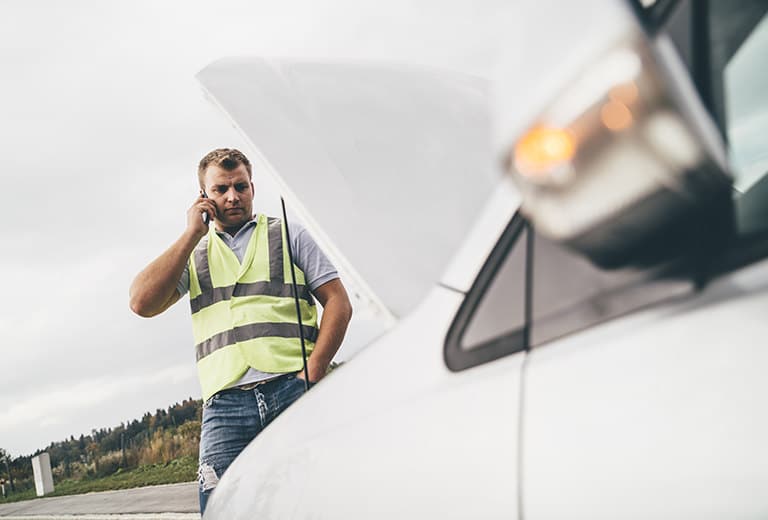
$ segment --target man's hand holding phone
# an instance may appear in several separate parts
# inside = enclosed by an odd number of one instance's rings
[[[216,207],[213,201],[208,198],[204,190],[201,190],[200,195],[188,211],[187,220],[188,229],[201,237],[208,232],[208,226],[211,219],[216,217]]]

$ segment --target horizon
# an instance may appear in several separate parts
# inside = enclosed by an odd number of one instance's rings
[[[99,432],[105,430],[108,432],[113,431],[121,427],[126,428],[131,422],[136,421],[140,422],[144,415],[149,414],[152,416],[156,415],[159,410],[169,410],[175,406],[180,406],[185,402],[189,401],[196,402],[203,400],[199,398],[196,399],[191,396],[187,398],[169,405],[163,408],[158,408],[153,412],[149,410],[141,415],[141,417],[122,421],[118,424],[114,426],[95,428],[91,428],[90,432],[82,433],[78,435],[73,434],[67,435],[63,440],[51,441],[46,444],[44,448],[40,448],[29,454],[24,454],[14,455],[11,451],[6,449],[12,460],[28,458],[32,458],[44,452],[55,444],[60,443],[72,442],[73,438],[76,441],[83,437],[93,436],[95,432]],[[1,445],[0,449],[5,449]]]

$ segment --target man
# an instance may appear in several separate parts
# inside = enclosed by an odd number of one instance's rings
[[[293,296],[289,255],[284,243],[288,234],[291,240],[307,349],[309,382],[313,385],[324,376],[343,339],[352,311],[348,297],[335,269],[305,230],[292,223],[287,231],[281,220],[252,214],[253,190],[251,163],[240,151],[225,148],[212,151],[201,160],[198,171],[201,194],[187,212],[187,227],[178,240],[137,275],[130,288],[130,307],[138,316],[149,317],[161,314],[189,291],[198,372],[204,400],[199,471],[201,513],[222,474],[245,446],[273,419],[304,392],[304,377],[295,300]],[[317,314],[312,295],[323,305],[322,322],[317,326]],[[210,230],[205,220],[206,216],[213,221],[215,229]]]

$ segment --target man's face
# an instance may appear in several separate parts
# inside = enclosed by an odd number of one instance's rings
[[[253,185],[250,179],[245,165],[239,164],[237,168],[230,170],[226,170],[216,165],[209,165],[204,176],[205,190],[209,198],[215,203],[217,211],[216,226],[225,230],[238,229],[252,218],[252,207],[254,192]]]

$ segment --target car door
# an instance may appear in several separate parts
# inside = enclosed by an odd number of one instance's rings
[[[674,272],[661,269],[603,271],[540,237],[533,236],[531,350],[524,367],[520,465],[522,517],[530,520],[554,518],[764,518],[768,512],[768,451],[763,447],[768,434],[768,382],[764,374],[768,361],[766,311],[768,304],[768,175],[768,76],[764,65],[768,49],[768,5],[764,2],[697,1],[693,2],[645,2],[636,6],[649,35],[669,34],[683,57],[705,103],[727,142],[734,183],[735,226],[732,238],[720,249]]]

